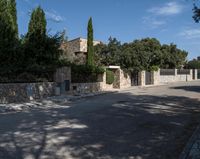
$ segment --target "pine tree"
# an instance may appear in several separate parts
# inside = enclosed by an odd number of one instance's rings
[[[15,33],[16,38],[18,38],[18,31],[17,16],[16,1],[14,0],[9,0],[8,3],[8,10],[11,17],[11,20],[12,28]]]
[[[94,65],[94,53],[93,38],[93,30],[92,19],[91,16],[88,22],[88,23],[87,32],[88,30],[87,35],[87,65],[91,66]]]

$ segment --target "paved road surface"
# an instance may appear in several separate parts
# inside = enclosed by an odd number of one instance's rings
[[[200,82],[190,82],[186,83],[173,84],[168,86],[142,88],[132,88],[121,92],[82,99],[71,103],[64,103],[58,104],[47,102],[37,108],[27,111],[0,114],[0,159],[74,159],[79,158],[88,159],[92,158],[107,159],[177,159],[179,155],[200,119]]]

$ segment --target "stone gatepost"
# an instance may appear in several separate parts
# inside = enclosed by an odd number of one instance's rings
[[[198,78],[198,70],[196,68],[194,71],[194,80],[197,80]]]
[[[58,85],[56,86],[60,88],[60,92],[61,94],[65,94],[70,91],[71,79],[71,68],[69,67],[64,67],[57,69],[55,74],[54,75],[54,80],[56,83]]]
[[[138,76],[139,85],[144,86],[145,86],[145,71],[141,71],[140,73],[139,71],[139,78]]]
[[[193,71],[194,70],[190,69],[190,75],[189,73],[188,81],[192,81],[193,79]]]
[[[160,69],[157,71],[153,71],[153,76],[152,74],[153,80],[153,85],[159,85],[160,83]]]

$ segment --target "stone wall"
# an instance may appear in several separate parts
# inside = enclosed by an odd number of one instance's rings
[[[80,52],[87,52],[87,39],[80,38]],[[101,43],[100,41],[93,41],[93,44],[94,46]]]
[[[138,73],[138,82],[140,86],[145,86],[145,71],[142,71]]]
[[[85,94],[98,92],[103,91],[103,90],[102,86],[103,88],[102,82],[97,82],[93,83],[72,83],[71,86],[71,92],[74,94]]]
[[[52,96],[54,93],[54,89],[56,84],[53,82],[46,82],[42,83],[26,83],[0,84],[0,103],[14,103],[27,102],[34,99],[40,99],[48,96]]]
[[[58,69],[57,69],[54,75],[54,81],[60,83],[65,82],[63,81],[67,80],[71,81],[71,68],[69,67],[63,67]]]
[[[154,77],[154,83],[155,85],[160,83],[161,84],[166,83],[177,82],[192,81],[193,79],[193,73],[191,69],[189,74],[177,74],[177,69],[175,69],[175,75],[160,75],[160,69],[158,72],[154,72],[155,76]]]
[[[120,69],[120,89],[131,87],[131,74],[129,73],[127,73]]]

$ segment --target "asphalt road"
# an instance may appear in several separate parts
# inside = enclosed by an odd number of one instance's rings
[[[130,89],[115,93],[86,98],[70,103],[60,103],[44,102],[42,106],[27,111],[0,114],[0,159],[74,159],[78,158],[89,159],[119,159],[177,159],[179,155],[195,128],[199,124],[200,116],[200,81],[198,82],[192,82],[173,84],[166,86],[139,88],[134,87]]]

